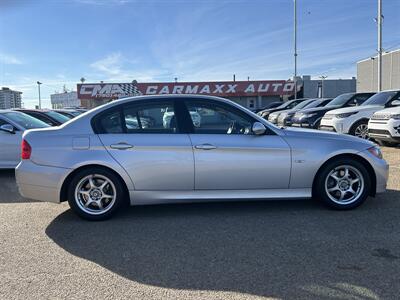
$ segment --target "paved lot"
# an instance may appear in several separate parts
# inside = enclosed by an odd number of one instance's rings
[[[58,205],[28,201],[18,196],[12,172],[0,172],[0,299],[45,299],[50,298],[89,299],[256,299],[260,298],[293,299],[398,299],[400,290],[400,150],[386,148],[383,153],[391,165],[389,191],[385,194],[371,199],[357,210],[345,212],[331,211],[312,201],[294,201],[156,206],[131,208],[110,221],[98,223],[85,222],[73,215],[66,204]]]

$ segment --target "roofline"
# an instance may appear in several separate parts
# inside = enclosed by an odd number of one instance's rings
[[[371,58],[375,58],[374,59],[378,57],[378,55],[373,55],[375,56],[372,56],[368,58],[363,59],[356,62],[357,64],[365,61],[371,60]],[[395,49],[397,50],[393,50],[386,53],[382,53],[382,57],[383,56],[391,54],[398,52],[400,52],[400,49]]]

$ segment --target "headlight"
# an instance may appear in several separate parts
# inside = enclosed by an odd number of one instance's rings
[[[379,147],[376,146],[366,149],[374,156],[380,159],[384,158],[383,157],[382,153]]]
[[[335,115],[337,119],[338,118],[346,118],[357,113],[358,112],[352,112],[348,113],[344,113]]]
[[[390,116],[391,119],[400,120],[400,114],[395,114],[393,115]]]

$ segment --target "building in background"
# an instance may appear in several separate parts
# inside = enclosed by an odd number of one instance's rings
[[[176,82],[154,83],[139,83],[135,82],[129,83],[90,83],[78,84],[77,88],[78,92],[78,97],[83,107],[90,108],[103,104],[116,99],[133,96],[144,95],[184,94],[212,95],[227,98],[250,109],[255,109],[265,107],[268,103],[281,100],[284,101],[294,96],[294,85],[293,81],[279,80],[263,80],[259,81],[232,81],[210,82]]]
[[[311,79],[311,76],[306,75],[298,79],[298,81],[302,82],[303,89],[303,93],[302,97],[307,98],[333,98],[341,94],[345,93],[356,92],[356,80],[355,76],[350,79]]]
[[[376,56],[370,58],[362,60],[357,62],[357,92],[367,92],[371,91],[376,92],[378,89],[378,60]],[[383,53],[382,58],[382,90],[400,89],[400,49],[385,53]]]
[[[81,103],[79,99],[76,91],[68,91],[70,92],[64,91],[66,92],[58,93],[50,95],[51,102],[52,108],[56,109],[68,107],[80,107]]]
[[[2,87],[0,91],[0,109],[21,108],[22,104],[21,98],[22,92],[11,90],[12,89],[6,87]]]

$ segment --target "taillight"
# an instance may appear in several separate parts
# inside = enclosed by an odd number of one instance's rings
[[[30,159],[32,149],[28,142],[27,141],[23,139],[22,141],[21,148],[21,159]]]

